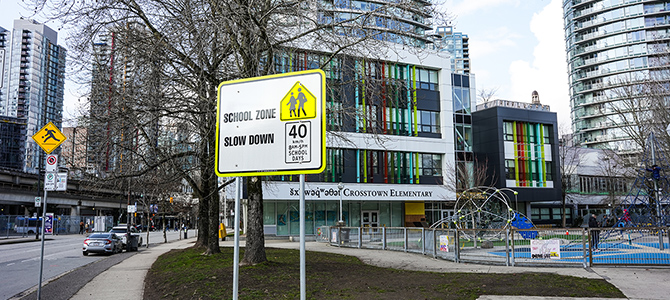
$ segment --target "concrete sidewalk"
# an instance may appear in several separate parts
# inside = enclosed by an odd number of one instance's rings
[[[159,256],[173,249],[183,249],[192,246],[196,239],[193,237],[159,245],[141,250],[136,254],[101,273],[95,277],[75,294],[71,299],[81,300],[96,299],[143,299],[144,287],[144,280],[148,271]]]
[[[456,263],[418,254],[393,251],[334,247],[324,243],[306,242],[306,251],[314,251],[334,253],[359,257],[365,263],[381,267],[420,271],[443,272],[502,273],[542,272],[596,279],[604,279],[613,284],[623,292],[628,299],[667,299],[670,294],[670,285],[666,284],[666,280],[670,277],[670,268],[601,268],[585,269],[581,268],[511,267],[462,263]],[[153,262],[161,255],[172,249],[183,249],[191,246],[195,239],[189,239],[163,244],[144,250],[107,270],[97,276],[76,293],[71,299],[142,299],[144,290],[144,279]],[[591,298],[533,297],[485,295],[478,298],[488,300],[500,300],[523,299],[527,300],[544,299],[595,299]],[[285,240],[266,240],[266,247],[293,249],[299,249],[299,243]],[[233,237],[229,237],[227,241],[220,242],[221,247],[234,247]],[[240,241],[240,246],[244,247],[244,241]]]

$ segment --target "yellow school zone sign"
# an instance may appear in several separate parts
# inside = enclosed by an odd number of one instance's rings
[[[317,112],[317,99],[304,85],[297,81],[282,99],[280,106],[280,120],[283,121],[309,119],[316,118]]]
[[[32,137],[35,142],[48,154],[50,153],[63,143],[66,139],[62,132],[51,122],[50,122],[36,132]]]

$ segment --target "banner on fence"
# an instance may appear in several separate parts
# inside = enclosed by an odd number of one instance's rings
[[[53,226],[54,214],[52,213],[46,213],[46,218],[44,224],[44,233],[53,235]]]
[[[530,241],[531,251],[531,258],[548,259],[546,258],[555,259],[560,259],[560,241],[556,239],[548,240],[542,240],[534,239]]]
[[[449,242],[449,237],[446,235],[440,235],[440,251],[447,252],[449,252],[449,246],[448,248]]]

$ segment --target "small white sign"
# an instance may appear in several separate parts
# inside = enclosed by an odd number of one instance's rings
[[[56,177],[57,177],[55,173],[45,173],[45,177],[44,182],[45,180],[44,186],[44,190],[47,191],[54,191],[56,188]]]
[[[41,207],[41,197],[35,197],[35,207]]]
[[[54,154],[48,154],[46,157],[46,172],[49,173],[54,173],[58,171],[58,167],[57,169],[58,163],[58,156]]]
[[[449,237],[446,235],[440,235],[439,240],[440,244],[439,246],[439,250],[443,252],[449,252]]]
[[[56,185],[55,190],[58,191],[66,191],[67,189],[67,173],[63,172],[64,173],[57,173],[56,180]]]
[[[285,126],[286,139],[285,146],[286,144],[285,161],[286,164],[299,164],[311,162],[311,121],[299,121],[297,122],[287,122]]]
[[[134,205],[128,205],[127,208],[128,213],[133,213],[137,212],[137,207]]]
[[[544,240],[533,239],[530,241],[531,253],[531,258],[544,259],[560,259],[560,241],[556,239]]]

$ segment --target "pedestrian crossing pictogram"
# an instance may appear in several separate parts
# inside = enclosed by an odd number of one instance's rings
[[[317,114],[316,108],[317,110],[316,97],[298,80],[282,99],[280,109],[280,120],[283,121],[309,119],[315,118]]]

